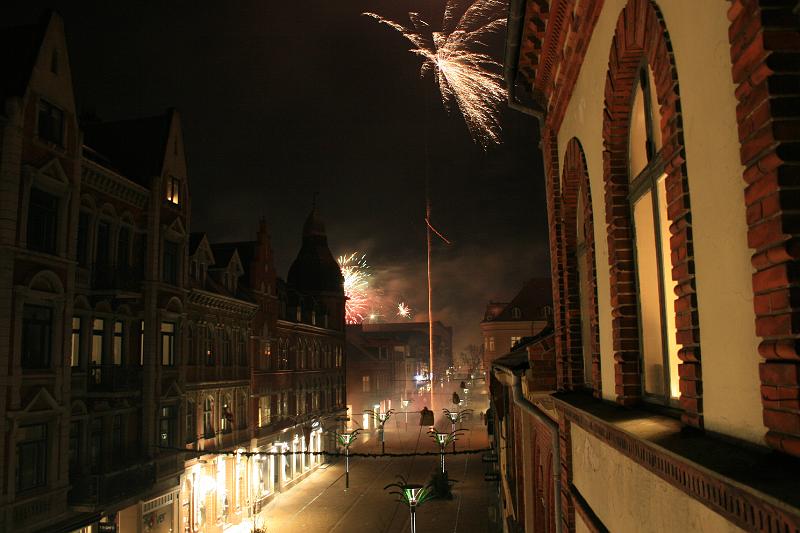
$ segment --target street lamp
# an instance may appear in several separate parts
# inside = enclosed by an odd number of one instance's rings
[[[453,412],[445,408],[443,411],[444,413],[451,422],[452,433],[456,433],[456,423],[463,423],[464,420],[467,414],[474,412],[470,409],[465,409],[461,411],[457,411]],[[454,452],[456,451],[455,440],[454,438],[452,442]]]
[[[447,446],[455,441],[465,430],[461,429],[456,430],[449,433],[441,432],[432,429],[428,433],[435,442],[439,445],[440,451],[440,465],[442,474],[446,474],[445,459],[445,450]]]
[[[346,468],[345,476],[346,484],[345,490],[349,489],[349,447],[356,439],[358,435],[363,431],[359,428],[349,432],[335,433],[339,444],[345,448]]]
[[[430,485],[409,484],[404,476],[398,475],[398,482],[385,486],[384,490],[391,488],[396,489],[389,492],[398,496],[398,501],[405,504],[409,507],[410,515],[410,529],[411,533],[416,533],[416,524],[415,520],[416,508],[426,501],[430,499],[433,495]]]
[[[386,412],[378,412],[377,410],[369,411],[370,410],[363,411],[367,414],[371,415],[374,420],[376,426],[379,431],[380,439],[381,443],[382,453],[385,453],[384,428],[385,424],[394,413],[394,409],[390,409]]]

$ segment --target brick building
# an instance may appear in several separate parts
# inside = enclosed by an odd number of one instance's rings
[[[511,0],[509,13],[505,69],[510,107],[538,118],[544,157],[554,301],[554,331],[527,360],[501,358],[493,364],[492,392],[499,446],[510,464],[499,487],[508,531],[799,531],[800,501],[793,487],[800,473],[800,365],[798,339],[796,224],[797,153],[797,60],[800,45],[797,1]],[[534,364],[544,357],[555,363],[555,377],[549,385]]]
[[[0,448],[3,483],[0,492],[0,531],[87,531],[99,522],[114,523],[124,532],[213,531],[248,520],[273,495],[297,482],[320,462],[299,456],[286,460],[265,456],[260,459],[197,453],[219,451],[320,450],[332,445],[321,428],[338,424],[334,417],[344,406],[344,300],[339,269],[305,269],[306,277],[290,274],[286,283],[276,277],[266,224],[262,221],[253,242],[211,244],[204,234],[191,233],[190,187],[179,114],[173,110],[152,118],[105,123],[77,123],[63,19],[50,12],[37,25],[0,30],[2,80],[0,99],[0,350],[4,379],[0,381]],[[306,266],[327,248],[324,231],[315,209],[309,217],[293,272]]]
[[[488,368],[493,360],[511,350],[521,339],[535,335],[544,329],[552,320],[552,291],[550,278],[531,278],[510,302],[489,302],[480,326],[483,339],[483,367]]]

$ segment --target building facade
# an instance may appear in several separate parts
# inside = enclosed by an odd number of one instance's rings
[[[554,306],[554,330],[550,353],[556,369],[555,393],[536,381],[536,369],[498,361],[492,368],[497,423],[512,436],[498,445],[520,442],[511,455],[518,473],[535,481],[503,490],[507,529],[533,531],[791,531],[800,529],[800,502],[790,486],[797,480],[800,433],[797,307],[792,296],[798,281],[794,218],[798,130],[796,122],[798,15],[796,2],[752,0],[693,2],[680,0],[514,1],[510,4],[505,70],[510,106],[539,119],[546,180]]]
[[[174,109],[153,118],[114,122],[77,122],[63,19],[50,12],[37,25],[0,30],[4,57],[0,123],[0,350],[4,378],[0,383],[1,467],[5,482],[0,490],[0,531],[93,531],[100,522],[124,532],[217,531],[252,518],[275,492],[289,488],[321,462],[319,456],[298,455],[287,458],[237,456],[235,451],[323,451],[333,445],[321,429],[338,425],[335,414],[344,408],[344,298],[338,270],[322,272],[329,284],[323,290],[291,275],[285,284],[276,277],[266,224],[262,223],[253,242],[211,244],[205,235],[191,233],[191,201],[180,116]],[[282,305],[288,292],[296,295],[292,315]],[[305,264],[301,253],[295,264]]]
[[[427,322],[377,323],[347,324],[347,373],[348,406],[354,416],[378,405],[381,410],[399,409],[401,400],[412,400],[429,389],[428,372],[430,366],[429,349],[429,326]],[[433,325],[435,382],[444,377],[452,364],[452,328],[436,320]]]
[[[483,367],[488,368],[494,359],[509,352],[514,346],[524,338],[539,334],[552,320],[552,291],[550,279],[534,278],[529,280],[510,302],[489,302],[480,326],[483,339]]]

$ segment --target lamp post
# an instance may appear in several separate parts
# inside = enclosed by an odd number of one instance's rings
[[[444,413],[451,422],[452,433],[456,432],[456,423],[462,423],[467,413],[472,413],[472,409],[465,409],[461,411],[457,411],[453,412],[445,408],[443,411]],[[454,452],[456,451],[455,438],[452,442]]]
[[[385,412],[379,412],[376,410],[369,411],[368,409],[365,413],[371,415],[377,428],[379,431],[380,439],[381,443],[382,453],[385,453],[385,449],[384,428],[385,424],[394,413],[394,409],[390,409]]]
[[[410,513],[410,529],[411,533],[416,533],[416,509],[423,503],[431,498],[433,494],[430,485],[411,484],[402,476],[398,475],[398,482],[385,486],[384,490],[391,488],[396,489],[389,492],[398,496],[398,501],[407,505]]]
[[[363,430],[359,429],[348,432],[336,433],[337,440],[345,449],[346,468],[345,477],[346,485],[344,490],[349,490],[349,447],[356,439],[358,435]]]
[[[445,450],[447,446],[455,441],[460,435],[465,430],[461,429],[456,430],[449,433],[441,432],[432,429],[428,433],[434,441],[439,445],[440,451],[440,459],[441,473],[446,474],[445,457]]]

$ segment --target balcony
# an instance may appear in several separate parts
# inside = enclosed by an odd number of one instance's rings
[[[87,383],[87,391],[93,393],[104,392],[108,393],[131,392],[141,391],[142,387],[142,369],[138,367],[128,367],[113,365],[93,365],[89,367]]]
[[[117,266],[97,263],[92,265],[90,277],[91,281],[91,288],[98,290],[113,291],[136,292],[141,292],[141,286],[144,276],[141,268],[128,266]]]
[[[195,383],[248,380],[250,376],[249,367],[243,366],[216,366],[199,365],[195,366],[186,366],[186,382]]]
[[[103,506],[147,491],[155,483],[155,468],[153,463],[147,463],[134,465],[117,471],[101,474],[87,476],[71,480],[72,486],[68,496],[69,505],[77,505],[95,507]]]

